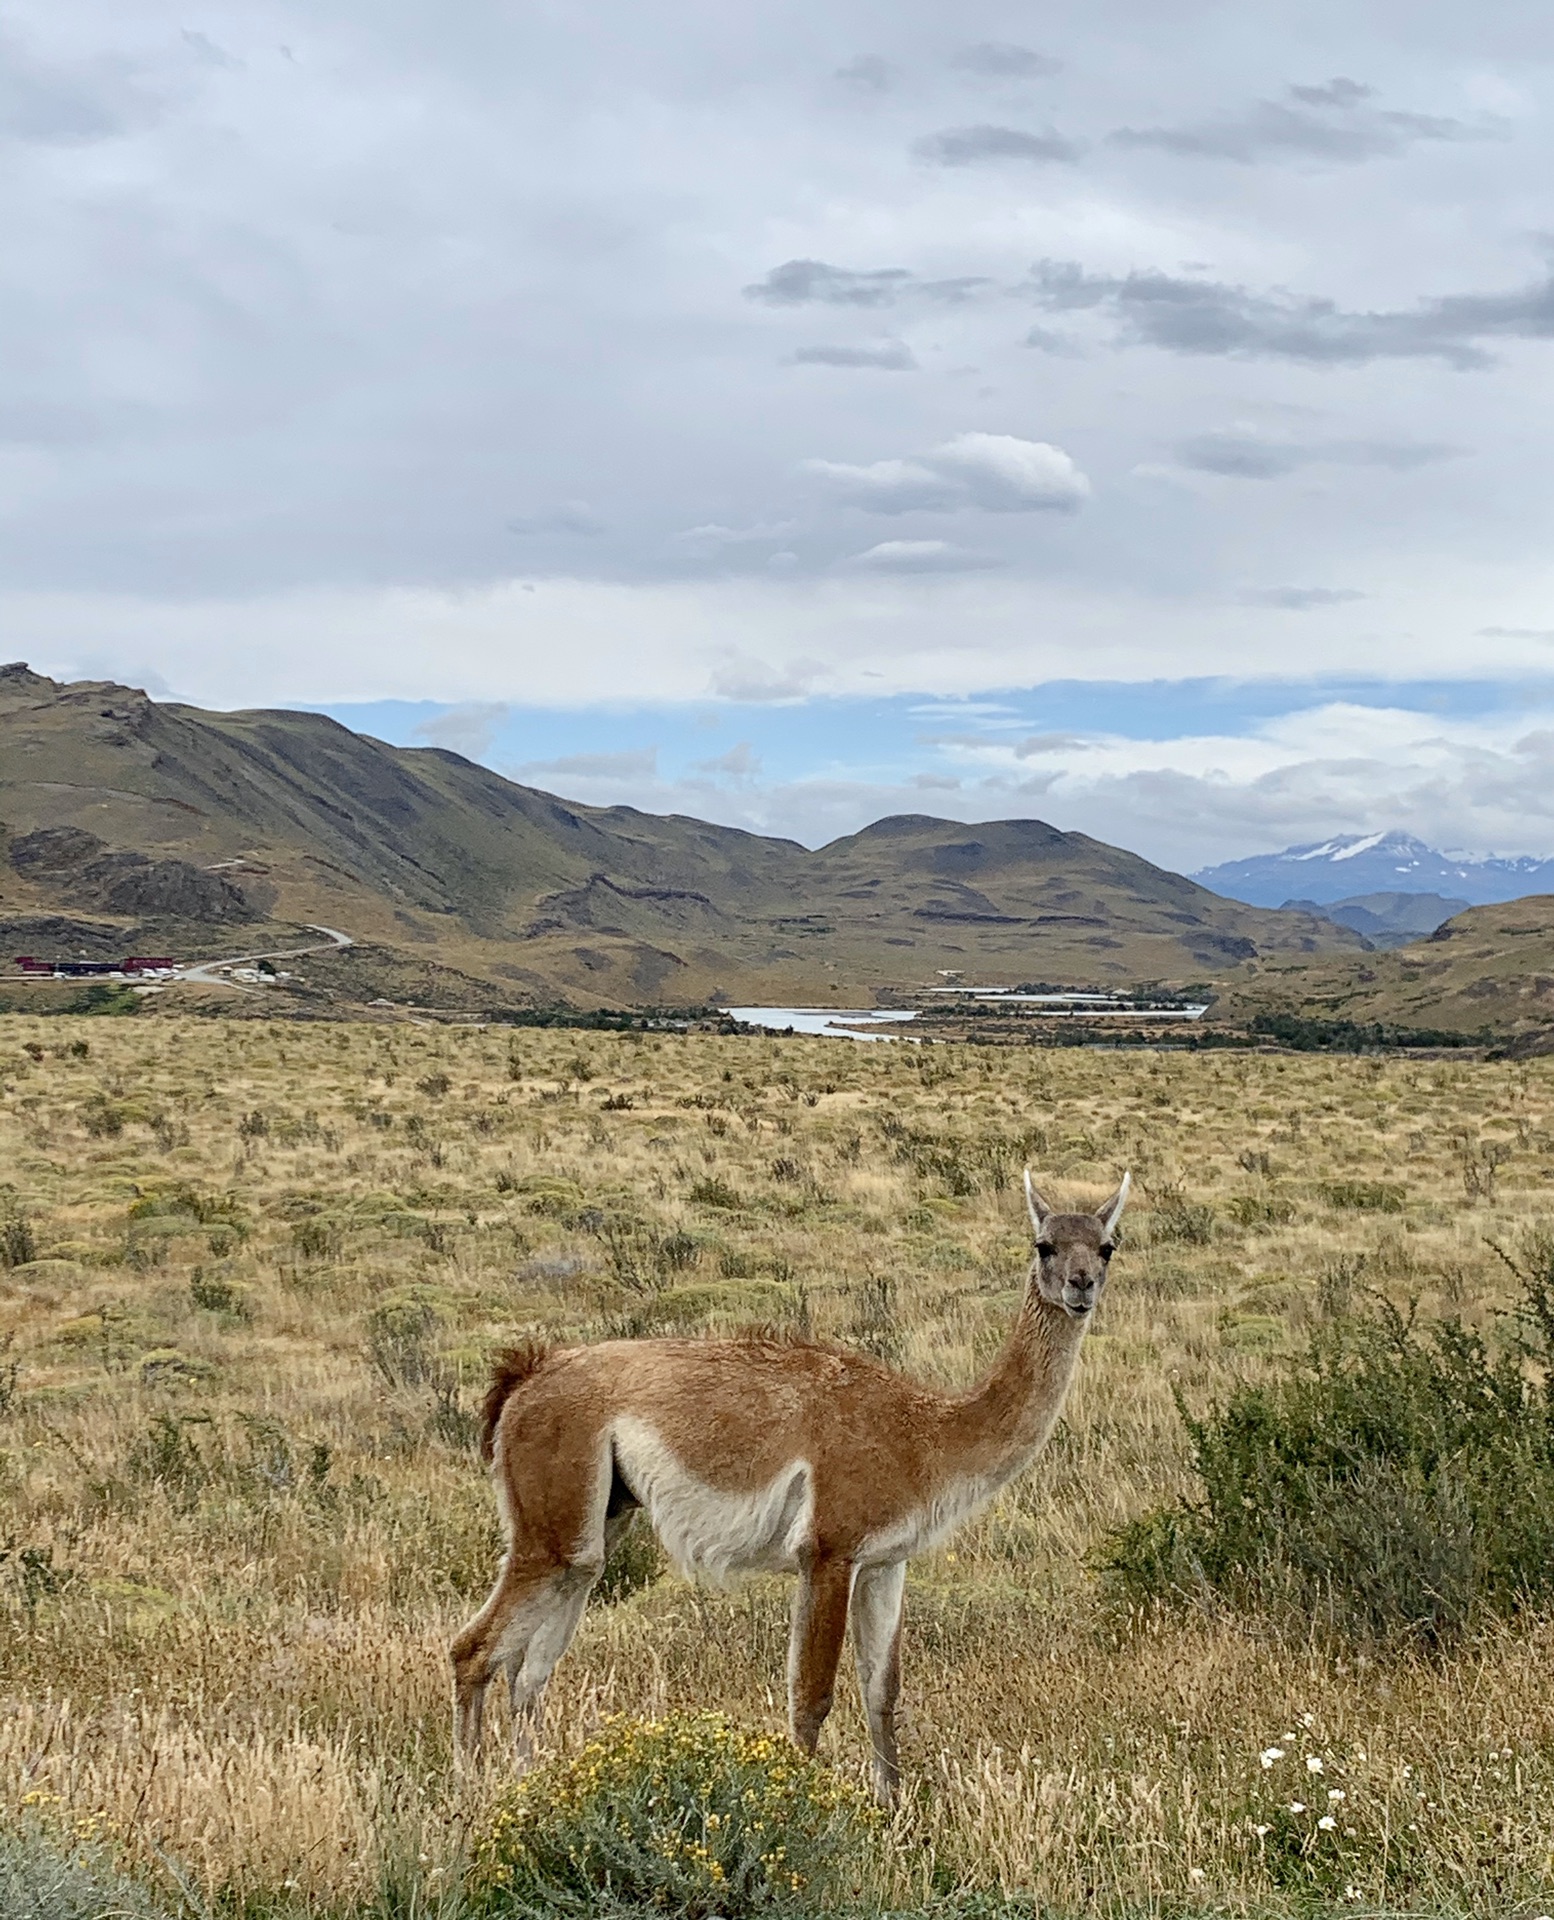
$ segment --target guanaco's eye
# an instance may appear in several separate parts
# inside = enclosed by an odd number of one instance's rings
[[[1099,1250],[1099,1256],[1103,1264],[1108,1263],[1116,1249],[1111,1245],[1107,1244],[1102,1246]]]

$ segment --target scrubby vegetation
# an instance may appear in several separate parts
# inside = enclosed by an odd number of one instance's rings
[[[109,1876],[100,1906],[237,1920],[461,1920],[520,1880],[556,1905],[561,1845],[605,1872],[604,1834],[660,1834],[620,1815],[638,1789],[622,1771],[573,1834],[525,1814],[511,1883],[488,1877],[500,1810],[537,1805],[500,1760],[468,1776],[451,1765],[445,1645],[492,1578],[498,1528],[471,1436],[489,1346],[527,1328],[560,1340],[777,1321],[846,1340],[942,1382],[970,1382],[1003,1337],[1027,1258],[1019,1165],[1074,1202],[1098,1200],[1130,1163],[1141,1190],[1063,1429],[1037,1469],[909,1579],[903,1811],[793,1898],[971,1915],[1023,1900],[1052,1915],[1358,1911],[1529,1916],[1554,1910],[1554,1642],[1546,1570],[1547,1243],[1554,1226],[1554,1064],[1349,1057],[1024,1051],[681,1034],[15,1018],[0,1022],[0,1805],[6,1872]],[[750,1793],[863,1783],[867,1734],[846,1687],[824,1737],[825,1771],[794,1770],[780,1742],[788,1588],[762,1579],[723,1595],[685,1586],[634,1528],[551,1691],[543,1780],[576,1784],[629,1726],[715,1710]],[[714,1852],[690,1810],[718,1811],[701,1788],[676,1791],[677,1833]],[[718,1864],[760,1862],[737,1823]],[[77,1920],[65,1893],[38,1920]]]
[[[475,1845],[467,1889],[475,1912],[519,1916],[671,1913],[701,1920],[716,1916],[799,1915],[865,1905],[871,1846],[882,1823],[859,1787],[819,1764],[804,1764],[779,1735],[739,1729],[715,1712],[656,1720],[614,1718],[574,1757],[539,1766],[501,1794]]]
[[[1211,1591],[1231,1605],[1331,1629],[1337,1644],[1410,1640],[1438,1649],[1489,1619],[1548,1609],[1554,1600],[1554,1244],[1540,1234],[1528,1249],[1515,1332],[1496,1350],[1457,1315],[1427,1326],[1384,1298],[1315,1332],[1303,1359],[1284,1378],[1239,1384],[1228,1400],[1200,1419],[1183,1410],[1202,1494],[1143,1515],[1113,1536],[1101,1558],[1114,1590],[1134,1604],[1195,1602]]]

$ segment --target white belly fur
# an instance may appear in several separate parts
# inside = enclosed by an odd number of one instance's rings
[[[813,1475],[810,1463],[800,1457],[785,1465],[765,1486],[749,1493],[731,1493],[709,1486],[688,1471],[649,1424],[625,1414],[612,1423],[611,1439],[620,1474],[643,1505],[668,1554],[683,1573],[717,1583],[743,1571],[794,1571],[813,1530]]]

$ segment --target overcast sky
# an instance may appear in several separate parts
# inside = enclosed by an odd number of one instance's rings
[[[1387,0],[1291,5],[1104,0],[1050,4],[563,5],[344,0],[251,4],[13,0],[0,49],[0,651],[57,674],[114,675],[214,706],[311,704],[461,750],[581,798],[681,808],[816,840],[902,806],[971,818],[1034,812],[1186,866],[1343,830],[1399,825],[1452,846],[1554,852],[1548,776],[1554,741],[1554,164],[1547,111],[1554,30],[1546,5]]]

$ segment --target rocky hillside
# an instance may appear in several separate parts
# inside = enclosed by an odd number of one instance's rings
[[[507,780],[444,749],[397,749],[312,713],[199,711],[104,682],[60,684],[16,664],[0,670],[0,954],[65,942],[86,953],[155,938],[159,950],[213,955],[261,943],[265,930],[307,923],[342,928],[384,958],[378,983],[366,956],[335,968],[361,999],[429,966],[468,975],[495,1003],[688,1004],[708,1000],[870,1002],[878,992],[931,985],[948,968],[985,983],[1200,981],[1252,959],[1360,949],[1359,936],[1318,916],[1247,908],[1106,844],[1026,819],[967,826],[918,816],[887,819],[817,850],[684,817],[578,806]]]

